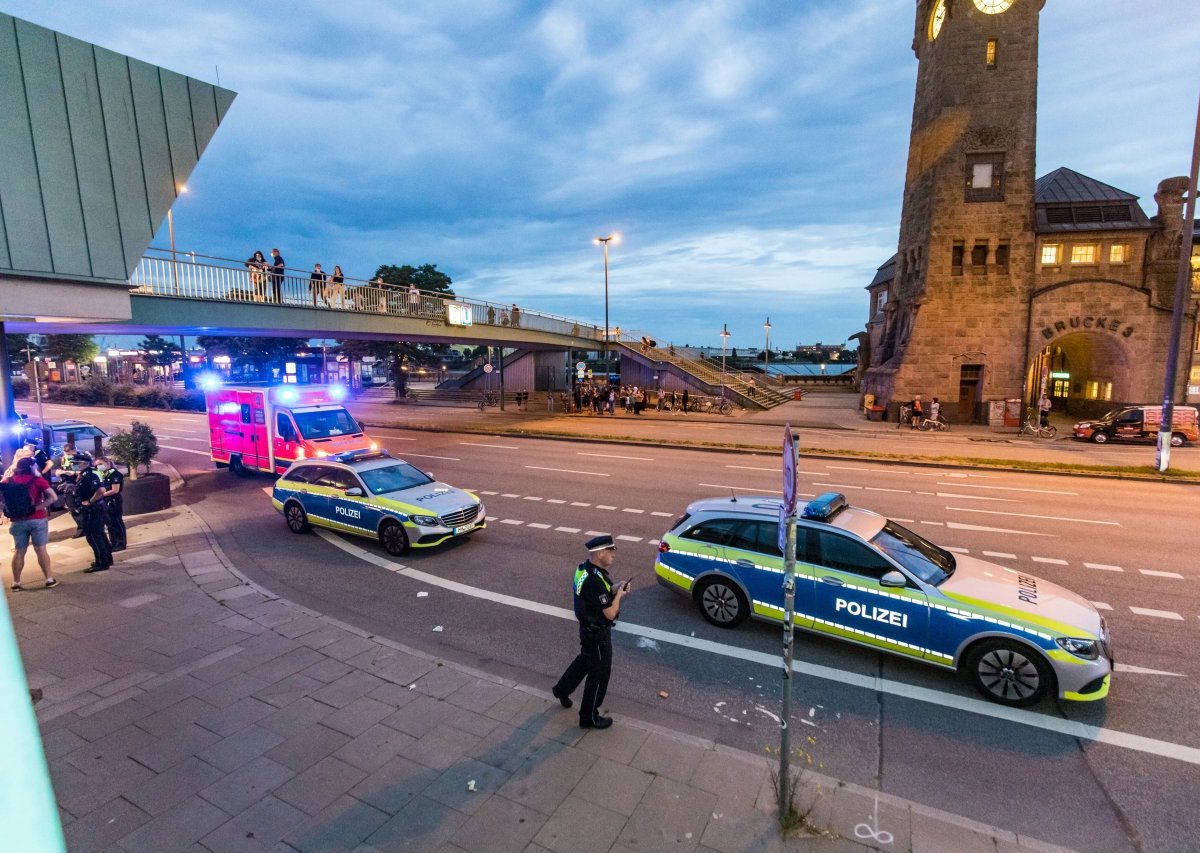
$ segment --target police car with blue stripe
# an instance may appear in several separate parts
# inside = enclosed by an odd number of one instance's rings
[[[1049,695],[1082,702],[1103,699],[1109,691],[1113,661],[1107,625],[1091,602],[1059,586],[1026,573],[948,551],[876,513],[849,505],[843,495],[829,492],[804,505],[796,524],[795,627],[962,673],[989,699],[1006,705],[1029,706]],[[696,501],[661,539],[655,572],[660,585],[691,595],[705,618],[716,626],[732,628],[749,617],[782,622],[784,559],[779,543],[780,499],[769,497],[735,497]]]
[[[476,495],[434,480],[430,475],[384,451],[356,451],[323,458],[295,462],[273,487],[272,505],[282,513],[290,530],[298,535],[318,526],[350,534],[378,539],[390,555],[400,556],[410,548],[430,547],[486,528],[486,510]]]

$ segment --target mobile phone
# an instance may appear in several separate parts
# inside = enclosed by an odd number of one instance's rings
[[[623,589],[627,592],[629,591],[631,586],[632,578],[631,578],[624,581],[622,585]]]

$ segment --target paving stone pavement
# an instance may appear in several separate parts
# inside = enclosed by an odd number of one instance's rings
[[[30,685],[45,692],[36,709],[69,849],[76,851],[430,851],[852,851],[856,850],[973,851],[1061,850],[1045,843],[823,776],[807,776],[797,801],[808,810],[808,832],[781,837],[767,759],[624,718],[608,731],[583,731],[546,691],[513,683],[403,647],[283,600],[246,580],[228,561],[203,521],[185,505],[131,523],[129,548],[105,575],[82,575],[90,554],[57,523],[52,552],[61,586],[49,591],[34,583],[8,598]]]

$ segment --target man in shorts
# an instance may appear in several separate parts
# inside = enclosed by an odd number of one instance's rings
[[[12,475],[4,479],[6,500],[5,513],[10,521],[10,530],[14,540],[14,553],[11,564],[13,580],[11,590],[16,593],[22,590],[21,580],[27,548],[32,544],[45,580],[45,587],[50,588],[58,585],[58,580],[53,577],[48,549],[49,535],[49,516],[48,507],[57,499],[57,495],[46,480],[37,473],[35,459],[31,456],[20,459]],[[14,487],[25,489],[28,496],[28,507],[32,512],[16,512],[16,502],[8,497]]]

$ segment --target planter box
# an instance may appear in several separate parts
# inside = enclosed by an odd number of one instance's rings
[[[170,479],[167,475],[159,473],[141,474],[135,481],[127,476],[122,487],[123,499],[123,511],[125,516],[133,516],[161,510],[171,507]]]

